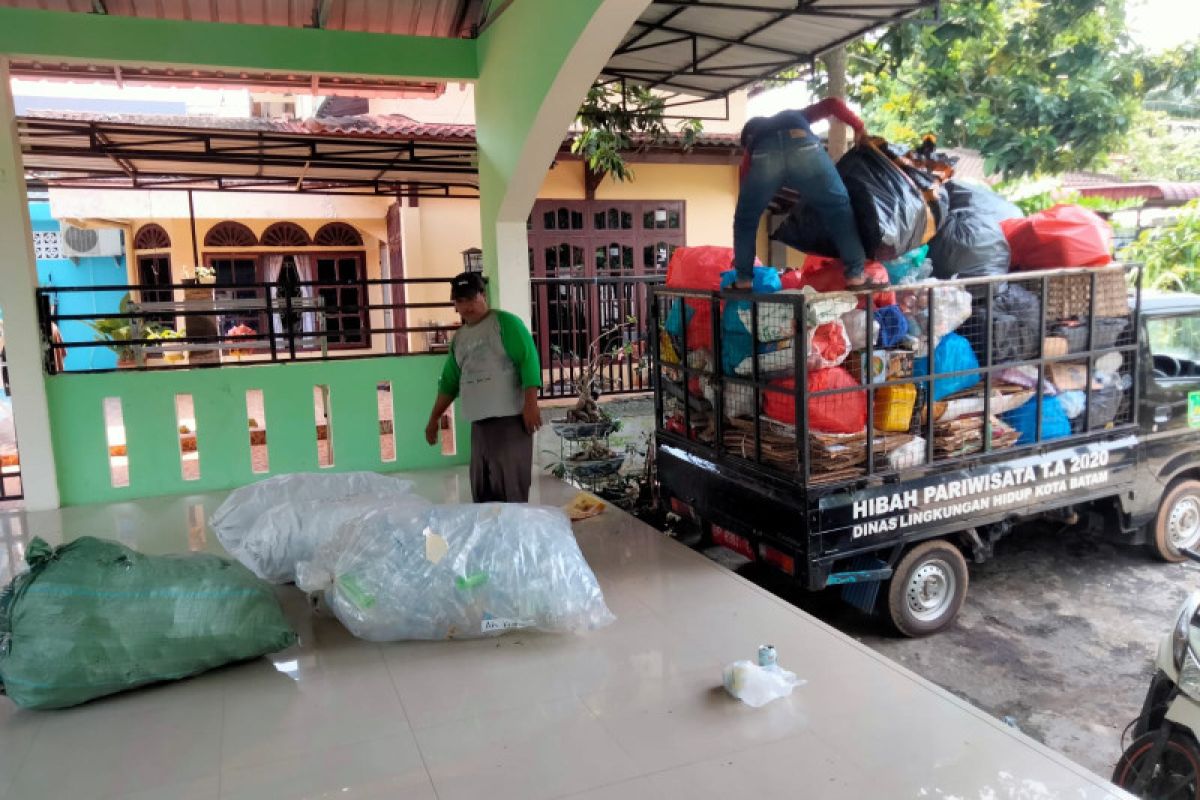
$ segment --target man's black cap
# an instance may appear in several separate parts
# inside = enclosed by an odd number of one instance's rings
[[[462,272],[451,281],[451,300],[458,300],[470,299],[486,291],[487,279],[479,272]]]

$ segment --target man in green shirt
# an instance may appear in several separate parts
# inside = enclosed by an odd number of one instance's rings
[[[517,317],[509,312],[490,309],[485,295],[486,279],[479,273],[463,272],[452,280],[451,299],[464,324],[454,336],[438,385],[438,392],[425,433],[430,446],[438,441],[440,418],[458,396],[463,414],[472,424],[470,478],[474,502],[528,502],[532,471],[533,435],[542,425],[536,394],[541,384],[541,365],[529,328]]]

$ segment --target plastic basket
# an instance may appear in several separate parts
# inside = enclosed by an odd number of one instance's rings
[[[874,402],[874,426],[876,430],[891,432],[907,432],[910,428],[917,398],[917,387],[911,383],[893,386],[886,386],[876,390]]]

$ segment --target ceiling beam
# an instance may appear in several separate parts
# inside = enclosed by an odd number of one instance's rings
[[[399,35],[267,25],[236,24],[36,10],[0,7],[0,55],[13,58],[106,64],[141,64],[198,67],[241,73],[255,71],[352,76],[474,81],[479,78],[475,42],[467,39]]]

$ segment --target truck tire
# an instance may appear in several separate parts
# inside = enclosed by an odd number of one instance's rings
[[[1165,561],[1177,563],[1187,559],[1180,551],[1186,548],[1194,548],[1200,545],[1200,481],[1185,479],[1174,484],[1163,498],[1153,526],[1153,545],[1158,556]]]
[[[892,622],[901,634],[911,637],[925,636],[941,631],[954,620],[964,601],[968,586],[968,572],[966,562],[958,548],[944,540],[936,539],[918,545],[907,553],[898,564],[890,581],[888,604]]]

